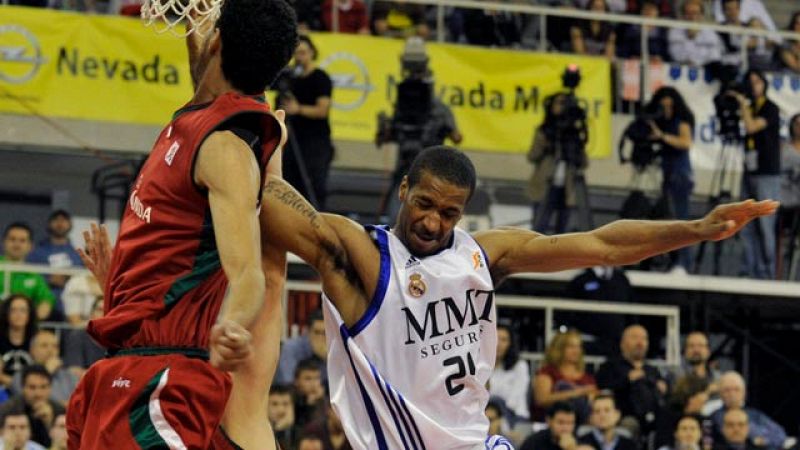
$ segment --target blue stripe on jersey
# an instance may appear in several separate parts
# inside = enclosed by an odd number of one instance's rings
[[[370,363],[370,367],[374,378],[376,383],[380,390],[386,404],[386,405],[390,412],[396,427],[403,443],[403,445],[406,450],[410,450],[404,433],[401,427],[396,415],[395,410],[392,406],[386,393],[383,388],[380,378],[375,367]],[[400,414],[399,407],[397,408],[397,413]]]
[[[378,282],[374,294],[366,311],[362,317],[348,330],[349,335],[354,337],[367,327],[377,314],[384,300],[385,295],[391,276],[391,264],[387,232],[384,228],[368,226],[364,228],[368,231],[375,231],[377,238],[380,255],[380,265]]]
[[[395,398],[395,394],[399,397],[399,393],[396,392],[387,381],[384,380],[384,382],[392,402],[397,410],[399,414],[403,424],[405,431],[408,435],[411,442],[413,446],[414,450],[419,450],[419,449],[409,426],[408,422],[400,409],[400,406]]]
[[[480,249],[482,253],[485,260],[487,270],[490,270],[490,261],[487,254],[485,250],[480,244],[475,241],[476,244]]]
[[[340,330],[342,341],[351,364],[352,369],[360,390],[369,417],[375,433],[378,444],[379,450],[389,450],[373,404],[360,378],[348,346],[348,341],[350,337],[344,324],[342,324]]]
[[[422,450],[427,450],[424,442],[419,431],[419,429],[413,416],[410,412],[406,404],[404,397],[398,391],[398,396],[400,400],[401,404],[413,427],[417,437],[422,447]]]

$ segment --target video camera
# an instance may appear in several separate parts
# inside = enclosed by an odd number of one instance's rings
[[[433,108],[433,83],[428,65],[429,59],[425,51],[424,42],[418,38],[410,38],[407,42],[401,58],[401,64],[404,79],[397,85],[395,109],[394,114],[391,118],[384,112],[378,113],[378,130],[376,136],[376,145],[380,146],[387,142],[398,142],[401,146],[401,152],[404,148],[421,150],[426,143],[426,129],[431,119],[431,112]]]
[[[553,118],[552,138],[556,144],[560,145],[561,153],[561,158],[573,167],[584,167],[586,163],[586,158],[585,146],[588,141],[587,116],[585,109],[581,107],[575,94],[575,89],[580,85],[581,79],[580,69],[577,65],[571,64],[565,70],[562,76],[562,86],[568,91],[563,95],[564,101],[562,112]]]
[[[653,131],[650,123],[662,120],[665,116],[664,109],[658,104],[654,105],[648,105],[634,120],[625,130],[619,144],[618,152],[621,163],[631,162],[636,169],[641,171],[656,161],[660,153],[662,145],[660,141],[653,139],[652,135]],[[626,157],[624,153],[624,145],[626,140],[630,140],[633,146],[630,157]]]
[[[713,100],[719,125],[717,133],[723,140],[724,143],[737,143],[743,141],[743,136],[741,130],[741,122],[740,105],[736,97],[730,93],[734,92],[741,94],[747,97],[751,97],[749,86],[745,83],[737,79],[737,68],[724,66],[715,70],[715,77],[720,81],[721,85],[719,93],[715,96]]]

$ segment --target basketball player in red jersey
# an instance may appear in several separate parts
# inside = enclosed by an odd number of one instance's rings
[[[70,449],[131,449],[146,448],[213,449],[212,438],[218,428],[232,386],[228,370],[237,378],[253,368],[254,339],[249,331],[256,320],[263,320],[265,287],[258,217],[260,194],[270,160],[284,138],[281,121],[270,112],[263,99],[263,91],[290,59],[296,45],[296,25],[292,9],[284,0],[226,0],[214,28],[190,37],[191,69],[197,87],[193,101],[178,111],[159,136],[132,189],[105,285],[105,317],[90,322],[88,332],[109,351],[109,357],[91,367],[71,398],[67,422]]]

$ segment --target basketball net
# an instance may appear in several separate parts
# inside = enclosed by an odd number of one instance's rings
[[[183,37],[203,27],[206,22],[215,22],[219,16],[223,0],[144,0],[141,11],[141,17],[145,26],[153,26],[157,33],[171,32],[174,36]],[[191,25],[187,28],[182,25],[184,21],[188,21]]]

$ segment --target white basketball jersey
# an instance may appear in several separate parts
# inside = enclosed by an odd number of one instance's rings
[[[489,395],[485,387],[494,367],[496,348],[496,314],[492,282],[485,253],[468,233],[456,228],[451,244],[435,255],[415,258],[397,238],[385,228],[367,227],[380,249],[380,277],[374,296],[364,316],[352,328],[345,327],[337,310],[326,296],[323,301],[328,345],[328,370],[331,401],[342,422],[348,440],[354,449],[385,450],[471,450],[485,448],[489,424],[484,412]]]

